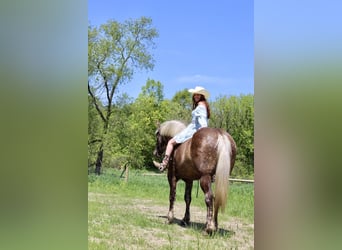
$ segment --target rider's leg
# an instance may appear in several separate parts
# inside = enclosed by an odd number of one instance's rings
[[[161,164],[161,171],[163,171],[166,167],[169,161],[169,159],[175,144],[176,144],[176,142],[173,138],[169,140],[167,145],[164,158]]]

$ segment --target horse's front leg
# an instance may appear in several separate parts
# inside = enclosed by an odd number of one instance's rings
[[[168,180],[170,189],[169,200],[169,211],[167,217],[167,223],[171,224],[173,222],[174,216],[174,205],[176,194],[176,190],[177,180],[171,169],[169,169],[168,174]]]
[[[186,209],[184,217],[182,221],[183,225],[189,225],[190,221],[190,211],[191,195],[193,183],[193,181],[186,181],[186,184],[184,198],[186,205]]]
[[[215,231],[217,230],[215,223],[213,219],[213,193],[211,187],[211,178],[208,174],[207,176],[202,176],[200,180],[200,185],[205,195],[205,201],[207,208],[207,219],[205,231],[210,234]]]

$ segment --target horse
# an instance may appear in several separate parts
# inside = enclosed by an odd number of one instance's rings
[[[167,176],[170,189],[169,198],[169,211],[167,215],[167,223],[171,224],[174,219],[174,204],[176,193],[176,188],[178,180],[183,180],[186,186],[184,198],[186,205],[185,213],[181,223],[186,226],[190,224],[190,212],[191,194],[194,180],[199,180],[201,188],[205,195],[205,202],[207,209],[206,223],[204,231],[209,234],[218,230],[218,213],[220,208],[223,213],[226,205],[229,182],[229,178],[235,163],[237,148],[234,140],[230,134],[224,130],[217,128],[206,127],[200,129],[188,140],[181,144],[176,145],[170,157],[167,173]],[[155,133],[156,137],[156,146],[153,154],[157,157],[161,157],[166,148],[167,142],[174,136],[186,127],[185,123],[175,120],[171,120],[160,124]],[[213,181],[215,184],[215,193],[214,195],[211,186]],[[160,163],[153,161],[155,167],[160,168]]]

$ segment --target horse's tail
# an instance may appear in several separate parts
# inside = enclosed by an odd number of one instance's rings
[[[219,134],[218,141],[218,159],[216,168],[215,185],[215,200],[214,204],[216,212],[221,206],[221,211],[224,212],[227,199],[227,194],[229,186],[229,176],[230,174],[231,162],[232,146],[227,136],[223,134]]]

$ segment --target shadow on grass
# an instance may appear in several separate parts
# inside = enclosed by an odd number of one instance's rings
[[[203,223],[194,222],[190,222],[190,225],[188,225],[182,220],[175,217],[172,224],[176,224],[181,227],[193,229],[194,230],[202,233],[203,235],[213,237],[219,236],[220,237],[229,238],[236,234],[235,233],[234,231],[230,231],[222,228],[220,228],[215,232],[209,235],[204,231],[205,227],[205,224]],[[167,220],[167,216],[157,216],[160,218],[164,218],[166,222]]]

